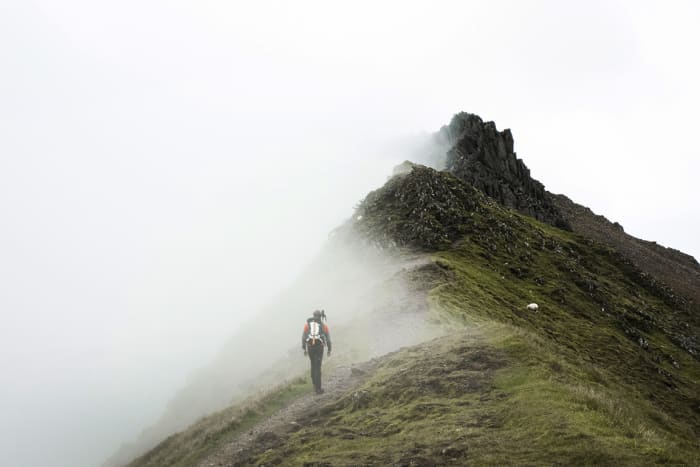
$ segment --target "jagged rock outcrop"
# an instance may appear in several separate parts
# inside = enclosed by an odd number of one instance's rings
[[[529,170],[514,151],[514,139],[509,129],[498,132],[494,122],[484,122],[478,115],[462,112],[455,115],[450,123],[433,135],[433,144],[438,152],[446,152],[445,157],[438,160],[432,156],[433,162],[495,199],[501,204],[554,226],[575,232],[615,248],[635,263],[640,269],[695,303],[700,305],[700,267],[694,258],[681,252],[639,239],[627,234],[621,226],[593,213],[589,209],[575,203],[562,195],[556,195],[546,191],[542,183],[532,178]]]
[[[560,228],[570,230],[570,226],[549,198],[543,184],[531,177],[530,172],[521,159],[517,159],[514,149],[514,139],[509,129],[498,132],[494,122],[483,122],[479,116],[463,112],[455,115],[449,125],[442,127],[436,137],[437,141],[446,142],[451,146],[446,155],[446,169],[455,175],[498,201],[507,207],[512,208],[532,217]]]

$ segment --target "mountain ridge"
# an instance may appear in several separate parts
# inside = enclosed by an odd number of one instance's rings
[[[308,415],[284,423],[298,423],[293,430],[278,426],[241,454],[226,451],[246,425],[233,416],[231,425],[220,425],[224,412],[207,417],[129,465],[161,465],[159,459],[174,459],[177,440],[189,443],[199,460],[225,452],[217,458],[220,465],[306,464],[433,465],[437,458],[443,464],[532,462],[646,464],[659,462],[700,463],[700,454],[694,442],[700,433],[700,312],[690,293],[695,288],[692,276],[684,294],[667,284],[683,272],[649,273],[650,265],[634,258],[604,235],[586,235],[586,226],[570,220],[583,219],[574,203],[547,192],[512,151],[512,135],[470,114],[459,114],[471,123],[468,131],[455,131],[451,141],[466,148],[446,154],[447,171],[406,163],[384,186],[368,194],[351,218],[336,231],[336,242],[350,242],[357,250],[341,261],[365,262],[373,255],[416,255],[425,259],[408,261],[377,278],[370,293],[345,310],[352,318],[334,334],[335,347],[348,353],[347,365],[364,361],[365,334],[376,318],[399,324],[406,309],[427,309],[424,323],[408,321],[410,327],[436,323],[455,334],[432,341],[397,340],[403,348],[381,358],[361,385],[325,403]],[[309,384],[292,378],[300,366],[284,364],[292,373],[274,370],[277,380],[291,379],[272,391],[273,397],[255,402],[236,402],[234,412],[253,404],[253,417],[266,418],[269,406]],[[660,249],[658,254],[671,264],[694,270],[692,257]],[[620,236],[617,240],[639,254],[643,241]],[[358,275],[339,278],[337,283],[351,290]],[[594,217],[597,226],[624,231],[614,223]],[[479,176],[460,176],[470,164],[478,166]],[[534,300],[541,305],[538,313],[527,312],[524,305]],[[499,162],[484,164],[483,157],[497,156]],[[491,447],[499,443],[509,448],[502,452]],[[508,174],[493,172],[498,166],[509,170]],[[344,264],[335,262],[331,270],[342,270]],[[533,429],[533,419],[543,426]],[[541,391],[552,399],[536,396]],[[485,192],[473,183],[490,188]],[[430,356],[431,348],[442,350]]]

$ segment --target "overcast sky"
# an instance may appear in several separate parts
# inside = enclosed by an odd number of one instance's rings
[[[208,360],[240,321],[288,283],[367,191],[382,184],[393,165],[406,157],[396,148],[416,134],[435,131],[459,111],[469,111],[513,131],[516,152],[551,192],[562,193],[623,225],[628,233],[700,256],[700,212],[696,187],[700,161],[696,132],[700,95],[699,10],[694,2],[589,1],[393,2],[73,1],[0,0],[0,399],[0,465],[95,465],[156,417],[190,371]]]

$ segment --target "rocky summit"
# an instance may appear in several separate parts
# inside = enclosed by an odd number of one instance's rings
[[[570,230],[570,226],[548,196],[543,184],[531,177],[530,172],[522,160],[517,158],[514,149],[514,140],[510,129],[498,131],[494,122],[485,122],[475,114],[462,112],[455,115],[449,124],[439,130],[436,139],[450,148],[446,155],[446,169],[455,175],[498,201],[505,206],[557,227]]]
[[[522,160],[516,157],[513,135],[509,129],[498,131],[494,122],[484,121],[476,114],[461,112],[453,116],[449,124],[442,127],[434,136],[434,141],[440,150],[432,159],[441,161],[438,165],[497,201],[502,205],[556,227],[574,232],[607,245],[622,253],[640,269],[684,298],[700,305],[700,266],[694,258],[679,251],[637,238],[625,232],[621,225],[593,212],[588,208],[578,204],[563,195],[550,193],[539,181],[531,177],[530,171]]]

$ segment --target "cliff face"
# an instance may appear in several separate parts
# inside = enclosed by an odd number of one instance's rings
[[[455,175],[498,201],[507,207],[515,209],[538,220],[569,231],[571,227],[548,196],[543,184],[531,177],[530,172],[521,159],[516,158],[513,136],[508,129],[499,132],[493,122],[483,122],[479,116],[463,112],[455,115],[449,125],[442,127],[436,136],[437,140],[448,143],[450,147],[446,156],[446,169]]]

